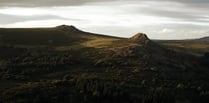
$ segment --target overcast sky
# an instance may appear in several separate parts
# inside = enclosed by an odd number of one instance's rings
[[[155,39],[183,39],[198,38],[206,36],[209,36],[209,0],[0,0],[0,27],[8,28],[15,27],[51,27],[63,24],[76,26],[78,28],[86,31],[116,36],[129,37],[139,32],[146,33],[150,38]]]

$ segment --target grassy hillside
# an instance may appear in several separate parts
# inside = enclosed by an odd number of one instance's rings
[[[50,28],[13,29],[0,29],[0,43],[0,102],[5,103],[26,103],[30,102],[37,103],[118,103],[197,103],[208,103],[209,80],[208,53],[204,53],[206,51],[207,44],[202,43],[202,44],[189,43],[185,45],[183,42],[173,42],[169,41],[163,42],[150,40],[146,35],[140,33],[130,38],[120,38],[90,33],[82,31],[72,26],[63,25],[58,27]],[[204,46],[204,51],[197,46],[195,46],[200,44]],[[206,55],[193,55],[197,53]],[[188,51],[191,49],[193,50],[192,52]]]
[[[99,42],[100,39],[104,40],[108,39],[107,41],[115,40],[117,38],[101,35],[96,35],[92,33],[83,32],[72,26],[68,26],[62,25],[63,26],[58,26],[54,28],[37,28],[17,29],[3,29],[5,28],[0,29],[0,39],[2,44],[14,45],[33,46],[66,46],[84,43],[91,44],[91,42],[95,42],[93,41]],[[86,42],[89,41],[90,43]]]
[[[171,41],[155,41],[158,42],[160,44],[164,45],[171,49],[182,52],[186,52],[194,55],[200,56],[205,55],[203,54],[209,51],[209,42],[205,41],[189,40],[178,40],[180,41],[176,40],[177,41],[173,40],[169,40]]]

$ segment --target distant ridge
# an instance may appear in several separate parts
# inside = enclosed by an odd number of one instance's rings
[[[72,25],[67,25],[63,24],[63,25],[56,26],[55,29],[57,30],[66,32],[71,33],[77,33],[87,35],[102,36],[102,37],[113,38],[122,39],[122,37],[111,36],[109,35],[102,34],[96,33],[88,32],[81,30],[76,27]]]
[[[204,37],[196,40],[200,41],[205,41],[209,42],[209,37]]]

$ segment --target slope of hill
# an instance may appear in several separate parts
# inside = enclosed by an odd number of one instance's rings
[[[138,102],[145,103],[195,103],[199,102],[204,103],[208,103],[209,80],[208,76],[209,72],[207,63],[208,57],[200,57],[186,52],[174,50],[172,47],[164,46],[149,39],[146,34],[139,33],[130,38],[123,38],[100,35],[82,31],[73,26],[62,25],[52,28],[11,29],[0,29],[0,79],[0,102],[9,102],[26,103],[31,102],[38,103],[42,102],[53,103],[99,103],[134,103]]]
[[[66,45],[70,45],[77,42],[79,43],[82,41],[84,42],[92,38],[99,38],[97,39],[104,38],[111,38],[112,40],[112,37],[100,35],[96,35],[92,33],[89,33],[81,31],[75,27],[74,26],[70,26],[62,25],[54,28],[37,28],[19,29],[3,29],[5,28],[0,29],[0,37],[1,43],[5,44],[18,45],[50,45],[57,46]]]
[[[200,41],[205,41],[209,42],[209,37],[204,37],[196,40]]]
[[[154,42],[156,42],[167,47],[168,48],[169,48],[175,51],[188,53],[194,55],[199,56],[203,56],[205,52],[208,52],[209,48],[209,42],[205,41],[201,41],[194,39],[196,40],[159,40]]]

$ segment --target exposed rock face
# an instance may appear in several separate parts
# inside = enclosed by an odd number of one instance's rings
[[[63,31],[67,31],[70,32],[68,31],[75,32],[82,32],[74,26],[73,25],[67,26],[69,25],[59,25],[61,26],[57,26],[56,29],[63,30]]]
[[[151,40],[147,37],[147,35],[143,33],[139,33],[135,35],[128,39],[134,42],[146,43]]]

